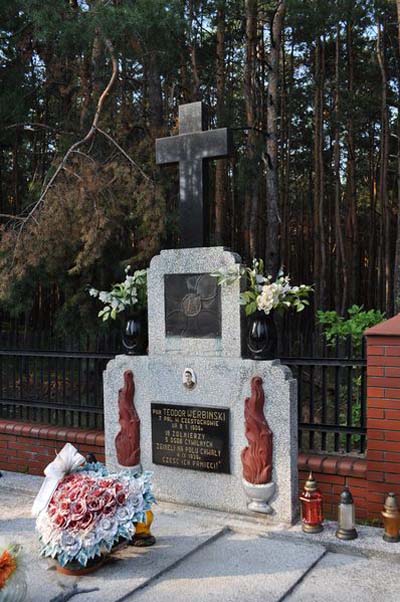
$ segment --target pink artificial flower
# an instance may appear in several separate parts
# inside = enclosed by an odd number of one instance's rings
[[[125,492],[121,492],[117,494],[116,498],[117,502],[119,505],[123,505],[126,501],[126,499],[127,497]]]
[[[79,522],[87,512],[87,507],[86,503],[84,499],[80,499],[75,502],[73,502],[70,506],[71,520]]]
[[[65,528],[67,525],[67,521],[66,517],[60,514],[56,514],[53,518],[53,522],[56,526],[57,527],[61,529]]]
[[[113,504],[114,498],[112,492],[108,489],[106,489],[103,493],[102,497],[105,506],[108,506]]]
[[[81,487],[79,486],[75,486],[69,493],[69,498],[71,502],[77,501],[81,495],[82,494]]]
[[[61,501],[60,501],[55,509],[58,510],[58,513],[65,516],[69,514],[70,512],[70,502],[64,499]]]
[[[93,512],[97,512],[101,511],[104,506],[104,502],[103,498],[97,495],[93,495],[93,493],[88,497],[87,502],[87,507],[89,511]]]
[[[57,512],[57,506],[54,504],[53,506],[52,502],[49,506],[48,511],[48,513],[50,517],[54,517],[54,516]]]
[[[113,499],[111,502],[104,506],[103,510],[102,511],[102,515],[105,516],[109,517],[113,515],[115,513],[116,507],[116,500]]]
[[[113,484],[113,480],[111,479],[102,479],[98,481],[98,485],[101,487],[106,489],[107,488],[111,487]]]
[[[95,519],[95,515],[91,512],[87,512],[80,521],[79,523],[79,527],[83,530],[89,529],[87,528],[92,525]]]

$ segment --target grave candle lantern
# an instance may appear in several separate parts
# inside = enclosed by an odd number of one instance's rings
[[[338,506],[338,528],[336,532],[336,537],[343,540],[352,540],[358,537],[358,535],[355,526],[355,507],[351,493],[347,486],[340,495],[340,502]]]
[[[400,540],[399,532],[400,528],[400,514],[395,494],[393,493],[389,493],[385,500],[384,506],[384,510],[382,511],[382,515],[384,523],[384,533],[383,537],[384,541],[391,543],[399,542]]]
[[[322,495],[317,486],[317,484],[311,472],[305,484],[304,489],[300,497],[302,514],[302,530],[307,533],[317,533],[323,530],[322,520],[323,522],[322,502],[323,500]]]

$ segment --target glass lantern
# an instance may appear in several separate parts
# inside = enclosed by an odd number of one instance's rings
[[[305,484],[304,489],[300,497],[302,517],[302,530],[306,533],[317,533],[323,531],[323,526],[322,495],[317,486],[317,484],[311,472]]]
[[[340,501],[338,507],[338,528],[336,532],[336,537],[343,540],[352,540],[357,538],[358,534],[355,527],[355,508],[352,496],[350,491],[346,486],[340,496]]]
[[[393,493],[389,493],[385,500],[384,507],[382,514],[384,525],[384,533],[383,537],[384,541],[391,543],[395,543],[400,541],[399,531],[400,529],[400,514],[395,494]]]

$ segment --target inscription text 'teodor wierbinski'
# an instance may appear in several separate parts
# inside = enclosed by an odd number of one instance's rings
[[[186,406],[167,404],[151,403],[152,425],[152,445],[153,463],[168,466],[218,473],[230,473],[229,442],[229,409],[198,406]]]

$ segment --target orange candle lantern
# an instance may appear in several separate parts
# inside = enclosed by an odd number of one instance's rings
[[[384,525],[384,533],[383,537],[384,541],[391,543],[396,543],[400,541],[400,537],[399,533],[400,529],[400,513],[396,497],[394,493],[389,493],[386,498],[384,505],[384,509],[381,514],[382,514]]]
[[[323,531],[323,524],[322,526],[323,519],[322,502],[323,500],[322,495],[317,486],[317,484],[311,472],[305,484],[304,489],[300,497],[302,517],[302,530],[306,533],[317,533]]]

